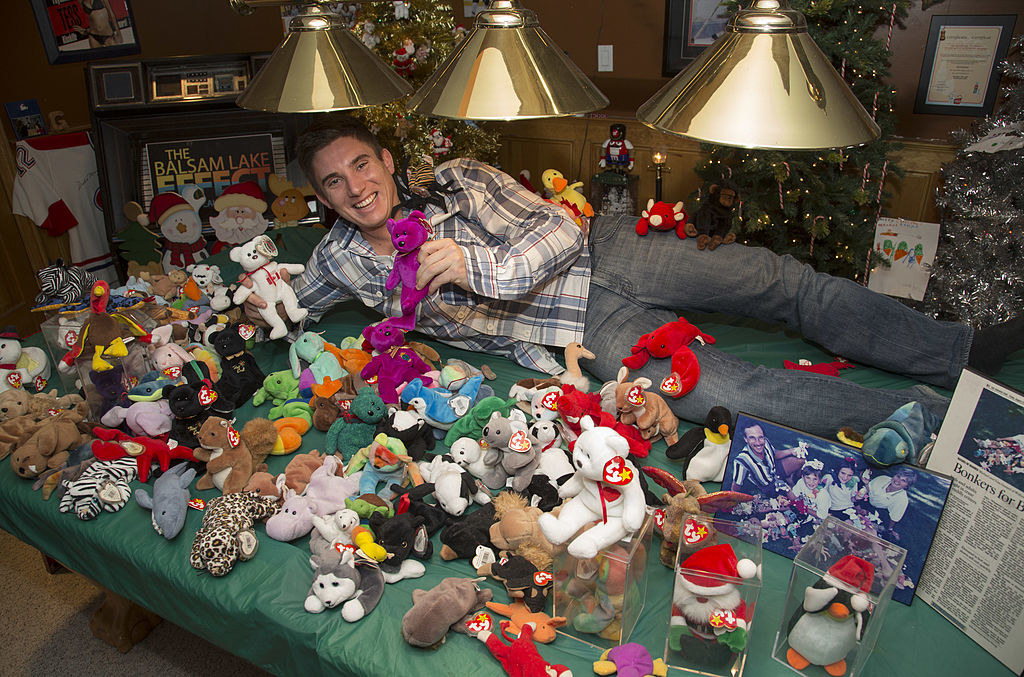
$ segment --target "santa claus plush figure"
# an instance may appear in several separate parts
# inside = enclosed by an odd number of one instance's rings
[[[753,610],[747,606],[740,591],[741,582],[760,576],[759,567],[750,559],[738,560],[733,547],[725,542],[704,547],[685,558],[677,569],[674,589],[670,636],[670,647],[680,651],[687,660],[710,667],[723,665],[746,646],[748,629]],[[695,520],[688,520],[681,537],[686,538],[687,529],[707,527]]]
[[[868,597],[874,580],[874,567],[870,562],[853,555],[846,555],[830,568],[825,576],[812,586],[806,588],[802,607],[797,610],[789,624],[787,662],[795,669],[802,670],[811,664],[822,666],[828,674],[839,677],[845,674],[847,667],[845,658],[861,639],[870,604]]]
[[[416,69],[416,63],[414,57],[415,53],[415,49],[411,42],[404,44],[393,52],[393,66],[398,74],[409,78]]]
[[[219,213],[210,219],[210,224],[214,230],[218,241],[213,245],[211,253],[215,254],[225,247],[238,245],[249,241],[265,232],[269,224],[263,213],[268,209],[262,190],[255,181],[249,180],[231,185],[214,201],[214,209]]]
[[[197,210],[206,199],[202,189],[195,188],[186,192],[187,198],[175,192],[166,192],[156,195],[151,201],[148,215],[142,212],[141,208],[134,202],[137,223],[147,227],[154,224],[159,227],[164,251],[161,261],[162,267],[165,273],[197,263],[207,257],[206,242],[202,235],[202,224]]]

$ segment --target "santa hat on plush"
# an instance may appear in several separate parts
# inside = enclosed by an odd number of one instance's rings
[[[704,596],[713,596],[729,592],[736,588],[736,581],[750,579],[759,575],[758,566],[750,559],[739,560],[730,544],[716,544],[701,549],[687,557],[680,565],[680,576],[682,584],[695,595]]]
[[[266,211],[267,204],[263,197],[263,191],[255,181],[249,180],[230,185],[215,201],[214,208],[218,213],[232,207],[248,207],[260,214]]]
[[[869,601],[867,595],[871,590],[874,578],[874,566],[869,562],[859,557],[852,555],[846,555],[828,569],[827,573],[821,578],[823,582],[833,587],[852,593],[851,600],[851,606],[854,611],[861,612],[868,608]]]
[[[175,213],[184,210],[193,211],[193,206],[180,195],[174,192],[165,192],[157,195],[152,199],[148,216],[144,213],[140,214],[137,218],[138,223],[143,226],[147,226],[153,223],[160,225],[170,216]]]

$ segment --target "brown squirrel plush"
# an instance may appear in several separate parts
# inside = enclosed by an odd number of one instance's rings
[[[200,444],[194,451],[195,458],[206,463],[207,472],[197,481],[196,488],[202,490],[218,487],[225,494],[241,492],[255,471],[267,469],[264,461],[277,442],[278,432],[272,421],[260,418],[249,420],[240,433],[231,426],[234,421],[211,415],[203,424],[197,436]]]

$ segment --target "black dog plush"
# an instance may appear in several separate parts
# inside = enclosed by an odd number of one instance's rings
[[[228,327],[211,334],[210,339],[216,352],[221,356],[221,376],[216,386],[219,397],[214,409],[217,413],[231,412],[248,402],[263,383],[265,376],[251,352],[246,349],[246,334],[252,336],[253,324],[234,323]]]
[[[163,397],[167,399],[171,412],[174,417],[169,437],[182,446],[193,449],[199,446],[198,436],[199,430],[212,412],[212,406],[219,397],[209,380],[199,382],[165,386],[163,390]]]
[[[376,512],[370,515],[369,523],[378,544],[386,550],[389,556],[380,566],[385,576],[385,581],[390,583],[407,578],[422,576],[425,571],[423,564],[408,559],[412,557],[423,560],[430,559],[433,549],[423,517],[406,512],[388,518]]]

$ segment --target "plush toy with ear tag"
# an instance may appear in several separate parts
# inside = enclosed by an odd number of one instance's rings
[[[387,228],[396,251],[393,270],[388,277],[385,286],[387,290],[393,290],[400,282],[402,286],[400,299],[402,314],[401,318],[392,318],[393,325],[404,330],[412,330],[415,326],[416,305],[429,294],[429,288],[417,289],[416,278],[419,267],[418,255],[420,246],[430,239],[436,226],[451,214],[444,214],[433,216],[428,220],[424,213],[414,209],[408,217],[398,220],[388,219]]]
[[[568,499],[557,517],[548,512],[538,517],[538,524],[545,537],[555,546],[572,539],[567,549],[571,556],[581,559],[592,559],[601,550],[639,529],[646,515],[645,497],[636,469],[625,457],[630,452],[627,440],[610,428],[595,426],[588,416],[581,421],[582,432],[573,447],[573,464],[578,470],[559,490],[559,496]],[[582,527],[594,521],[599,522],[573,538]]]
[[[16,330],[13,326],[9,326],[0,331],[0,392],[14,388],[31,387],[37,392],[43,391],[50,376],[50,363],[43,349],[35,347],[23,347]]]
[[[263,385],[266,376],[252,354],[246,347],[246,341],[256,333],[254,325],[246,323],[234,323],[224,329],[210,334],[210,340],[214,348],[221,358],[221,377],[217,384],[218,395],[224,399],[226,403],[216,407],[218,411],[234,410],[248,402]]]
[[[631,348],[631,355],[622,359],[622,364],[629,369],[635,370],[644,366],[652,358],[671,358],[671,372],[660,383],[659,388],[662,393],[670,397],[679,397],[686,394],[695,387],[700,375],[700,367],[695,354],[688,346],[694,340],[704,343],[715,343],[715,338],[704,333],[680,316],[678,320],[665,324],[653,331],[640,337],[636,344]]]
[[[260,309],[260,315],[272,328],[269,336],[271,340],[284,337],[287,333],[287,327],[277,311],[276,304],[281,303],[284,307],[290,320],[298,323],[308,315],[308,310],[299,307],[297,299],[289,284],[282,279],[281,272],[287,272],[290,276],[302,273],[305,268],[303,264],[278,263],[273,260],[278,256],[277,246],[267,235],[259,235],[241,246],[232,248],[229,255],[231,260],[240,264],[252,286],[241,284],[236,290],[232,299],[236,305],[240,305],[253,293],[258,294],[267,304],[265,308]]]

